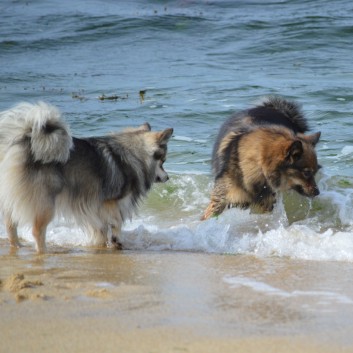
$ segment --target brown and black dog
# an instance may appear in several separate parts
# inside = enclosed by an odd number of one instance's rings
[[[212,165],[215,181],[210,202],[202,217],[203,220],[221,214],[226,207],[255,208],[262,212],[272,212],[276,199],[276,192],[293,189],[303,196],[312,197],[319,195],[319,190],[315,181],[315,175],[319,168],[315,151],[315,147],[320,137],[320,132],[309,135],[303,135],[308,129],[307,123],[297,103],[275,96],[269,96],[262,103],[252,108],[235,114],[222,125],[213,149]]]

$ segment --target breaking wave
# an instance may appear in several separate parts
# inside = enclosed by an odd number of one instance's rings
[[[199,218],[208,201],[208,197],[212,184],[208,175],[174,175],[167,184],[156,186],[142,206],[138,215],[124,225],[121,240],[125,249],[143,251],[178,251],[226,254],[244,254],[265,257],[272,256],[321,261],[353,261],[353,183],[350,178],[328,177],[322,176],[319,184],[322,191],[320,196],[312,201],[292,193],[280,196],[273,214],[252,214],[249,210],[230,209],[218,217],[201,222]],[[71,248],[78,247],[89,247],[92,241],[79,229],[61,219],[56,219],[49,227],[47,235],[48,246],[54,245]],[[33,244],[30,229],[24,228],[19,231],[24,241]],[[5,237],[5,227],[1,226],[1,237]]]

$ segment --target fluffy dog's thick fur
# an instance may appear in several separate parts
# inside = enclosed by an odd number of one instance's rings
[[[320,193],[314,178],[316,173],[319,168],[314,148],[320,137],[320,132],[310,135],[303,135],[308,129],[307,122],[297,104],[279,97],[269,97],[256,107],[238,113],[226,121],[221,128],[214,146],[212,164],[215,182],[210,202],[202,217],[204,219],[219,215],[227,207],[239,207],[244,209],[254,207],[263,212],[272,212],[276,198],[276,192],[292,189],[307,197],[314,197]]]
[[[159,132],[152,132],[149,125],[145,124],[137,128],[131,128],[122,132],[100,137],[80,138],[72,137],[68,127],[62,119],[59,111],[51,105],[41,102],[37,104],[22,103],[11,109],[0,113],[0,207],[4,217],[9,238],[12,246],[19,246],[17,231],[17,224],[31,224],[38,252],[45,252],[45,235],[47,226],[56,213],[74,220],[94,237],[96,244],[107,244],[109,231],[115,244],[119,246],[118,239],[123,221],[132,215],[140,199],[145,195],[154,182],[164,182],[169,178],[163,167],[167,151],[167,143],[174,129],[169,129]]]

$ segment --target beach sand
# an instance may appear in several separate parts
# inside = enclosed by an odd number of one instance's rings
[[[0,352],[109,352],[144,352],[148,353],[189,352],[353,352],[353,265],[349,263],[302,261],[276,258],[261,259],[249,256],[220,255],[173,252],[142,252],[84,249],[71,250],[49,246],[49,254],[37,256],[31,244],[15,252],[11,251],[6,240],[0,238]]]

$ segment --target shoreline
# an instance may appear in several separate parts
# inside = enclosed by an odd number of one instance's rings
[[[0,257],[0,312],[1,352],[36,352],[47,347],[53,352],[68,350],[78,352],[95,352],[99,349],[126,352],[243,352],[348,352],[353,350],[353,287],[345,277],[333,276],[340,268],[346,277],[353,270],[353,265],[345,263],[307,262],[274,258],[260,259],[250,256],[237,256],[174,252],[129,252],[97,251],[86,249],[71,251],[59,249],[45,255],[36,255],[33,249],[26,247],[12,254],[7,244],[1,244]],[[319,274],[324,272],[330,277],[320,278]]]

